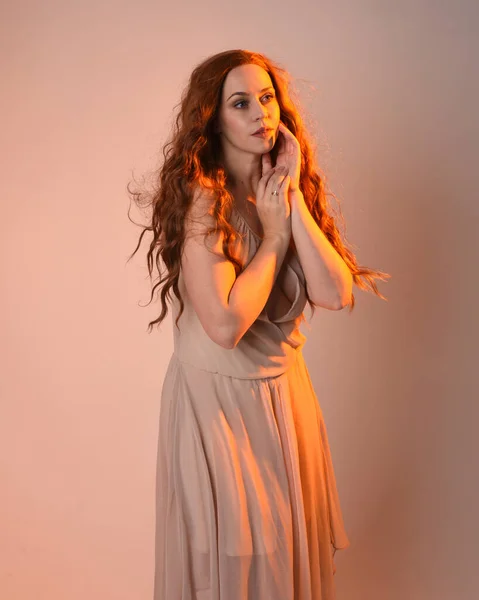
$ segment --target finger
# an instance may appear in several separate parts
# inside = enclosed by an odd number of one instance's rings
[[[262,191],[265,190],[269,182],[275,173],[275,169],[273,167],[269,172],[262,176],[259,182],[258,187],[257,195],[258,195],[265,192]]]
[[[289,171],[289,169],[285,167],[282,167],[279,171],[276,178],[277,183],[280,184],[284,181],[285,176],[288,175]]]
[[[271,170],[267,172],[263,179],[265,181],[265,185],[267,185],[271,179],[272,178],[277,174],[277,172],[273,167]]]
[[[283,135],[280,137],[284,138],[286,134],[285,135],[285,130],[287,129],[284,125],[284,124],[280,122],[278,130],[279,133]]]
[[[280,130],[279,130],[276,143],[277,144],[278,152],[281,152],[283,148],[285,139],[284,136],[285,135],[279,135],[283,132]]]
[[[277,180],[278,182],[278,174],[274,172],[274,168],[265,178],[264,194],[265,193],[269,193],[273,188],[276,189],[278,185]]]
[[[266,186],[265,193],[270,193],[274,190],[278,191],[285,176],[285,172],[283,171],[284,172],[276,173],[275,176],[270,178]]]
[[[276,167],[273,176],[274,183],[278,184],[282,179],[288,171],[283,167]],[[271,182],[271,179],[267,180]]]
[[[267,182],[266,186],[269,190],[270,189],[272,188],[277,189],[278,185],[279,185],[280,179],[283,175],[276,172],[271,176],[270,176]]]
[[[288,187],[289,184],[291,179],[288,173],[284,178],[280,185],[281,189]]]
[[[284,143],[289,145],[290,144],[296,139],[293,133],[282,123],[280,123],[280,131],[283,135]]]

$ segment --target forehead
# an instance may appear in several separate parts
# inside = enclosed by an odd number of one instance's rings
[[[223,90],[223,99],[227,98],[232,94],[236,92],[241,92],[256,93],[268,86],[273,86],[272,81],[267,71],[258,65],[252,64],[247,64],[236,67],[230,71],[225,79]]]

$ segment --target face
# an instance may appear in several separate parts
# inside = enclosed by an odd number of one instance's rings
[[[224,83],[220,107],[218,114],[217,130],[221,131],[222,145],[228,144],[238,149],[255,154],[263,154],[269,152],[273,147],[279,134],[280,110],[273,84],[269,75],[262,67],[252,64],[247,64],[232,69],[228,74]],[[262,126],[270,129],[263,137],[252,135]]]

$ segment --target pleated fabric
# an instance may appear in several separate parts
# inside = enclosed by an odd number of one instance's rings
[[[344,526],[325,423],[302,352],[306,339],[299,329],[306,303],[304,274],[295,253],[289,251],[269,299],[262,313],[234,349],[224,349],[209,339],[197,318],[180,275],[180,289],[186,306],[177,330],[174,325],[174,348],[162,387],[157,461],[154,600],[336,600],[334,551],[350,546]],[[249,262],[262,241],[248,226],[239,213],[233,212],[232,217],[242,237],[237,250]],[[175,320],[179,304],[174,302],[172,315]]]

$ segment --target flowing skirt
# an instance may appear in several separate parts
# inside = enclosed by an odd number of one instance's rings
[[[350,545],[344,526],[324,419],[302,353],[298,351],[298,358],[290,368],[279,376],[256,379],[239,379],[202,370],[181,361],[173,353],[168,367],[162,390],[156,486],[156,527],[154,600],[335,600],[334,552]]]

